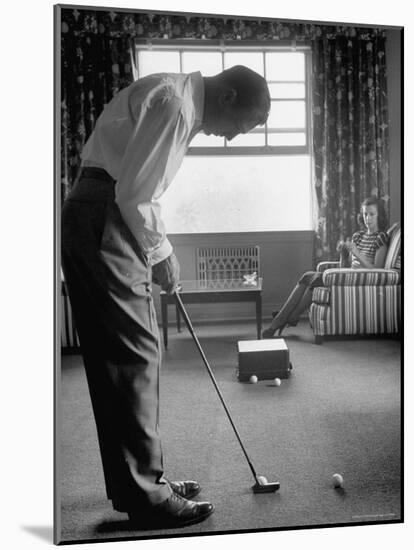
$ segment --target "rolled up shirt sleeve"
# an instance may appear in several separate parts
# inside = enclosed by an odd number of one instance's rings
[[[165,226],[161,218],[161,207],[157,200],[168,186],[181,163],[185,153],[189,130],[182,112],[182,99],[173,95],[161,95],[139,105],[139,113],[133,113],[133,129],[123,156],[115,191],[115,199],[123,218],[143,251],[149,258],[152,264],[158,263],[170,255],[172,251],[172,247],[166,236]]]

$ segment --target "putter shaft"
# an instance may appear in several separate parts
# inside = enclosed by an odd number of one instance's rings
[[[182,301],[177,291],[173,293],[178,307],[182,316],[203,360],[214,386],[223,406],[235,434],[253,475],[256,483],[253,487],[253,491],[256,493],[275,492],[279,487],[279,483],[269,483],[262,485],[257,480],[258,476],[249,458],[237,429],[233,421],[217,382],[199,341]]]

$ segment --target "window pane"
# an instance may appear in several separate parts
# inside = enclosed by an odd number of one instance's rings
[[[202,157],[186,156],[174,182],[159,199],[163,213],[163,219],[168,234],[179,233],[230,232],[245,231],[281,231],[312,230],[311,201],[311,175],[310,156],[287,155],[279,156],[240,156]]]
[[[183,72],[186,73],[200,71],[203,76],[213,76],[222,71],[222,56],[220,52],[200,51],[195,52],[183,52],[182,56]]]
[[[243,147],[246,146],[265,146],[265,136],[263,132],[263,134],[257,133],[249,133],[247,134],[241,134],[237,136],[230,141],[226,142],[228,147],[237,146]]]
[[[235,147],[255,147],[262,148],[266,146],[305,147],[309,141],[307,122],[307,111],[309,99],[307,95],[306,53],[302,51],[297,52],[284,50],[263,51],[244,48],[240,50],[234,46],[229,50],[223,52],[221,48],[202,50],[185,46],[183,47],[171,43],[171,49],[158,49],[144,50],[139,45],[136,51],[139,78],[155,72],[189,72],[199,71],[205,76],[213,76],[225,69],[241,63],[262,75],[266,75],[272,100],[272,105],[266,127],[257,128],[248,134],[236,136],[230,143],[218,136],[207,136],[202,132],[196,135],[190,144],[190,148],[221,148],[230,155],[233,151],[228,151]]]
[[[306,124],[305,109],[305,101],[272,101],[272,105],[267,124],[269,128],[305,128]]]
[[[138,51],[138,72],[140,78],[149,74],[161,72],[180,72],[180,61],[178,52],[162,51]]]
[[[305,83],[301,84],[269,84],[269,90],[272,98],[305,98]]]
[[[236,65],[243,65],[255,71],[261,75],[264,76],[263,57],[263,52],[225,52],[224,57],[224,61],[225,69],[229,68]]]
[[[305,81],[305,57],[303,53],[293,52],[265,52],[266,60],[266,78],[270,81],[293,81],[297,80],[301,81]]]
[[[269,133],[268,138],[268,145],[273,146],[306,146],[306,135],[303,131],[302,133]]]
[[[196,134],[190,143],[190,147],[224,147],[224,138],[217,136],[212,135],[208,136],[201,132]]]

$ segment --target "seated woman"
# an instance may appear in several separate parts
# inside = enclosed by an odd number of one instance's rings
[[[341,267],[346,267],[350,257],[350,267],[354,269],[367,268],[383,268],[388,246],[388,236],[385,232],[388,224],[384,206],[382,200],[369,197],[364,200],[361,205],[359,220],[362,229],[354,234],[350,240],[338,243],[338,250],[341,254]],[[269,328],[263,331],[263,338],[273,338],[276,331],[280,337],[286,325],[296,326],[301,314],[311,305],[313,288],[323,285],[321,272],[307,271],[299,280],[280,311],[276,313]]]

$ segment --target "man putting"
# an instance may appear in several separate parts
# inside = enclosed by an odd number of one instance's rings
[[[164,477],[162,450],[159,429],[159,376],[161,360],[161,348],[151,290],[151,281],[172,294],[179,284],[179,265],[165,231],[157,200],[171,183],[195,134],[199,132],[232,138],[266,122],[270,108],[270,97],[265,79],[245,66],[235,66],[213,77],[204,77],[198,72],[187,74],[154,74],[138,80],[117,94],[102,112],[83,150],[81,174],[62,208],[62,264],[78,332],[98,434],[107,494],[115,510],[126,513],[137,527],[160,529],[187,525],[204,520],[215,510],[211,503],[190,500],[201,491],[196,481],[172,482]]]

